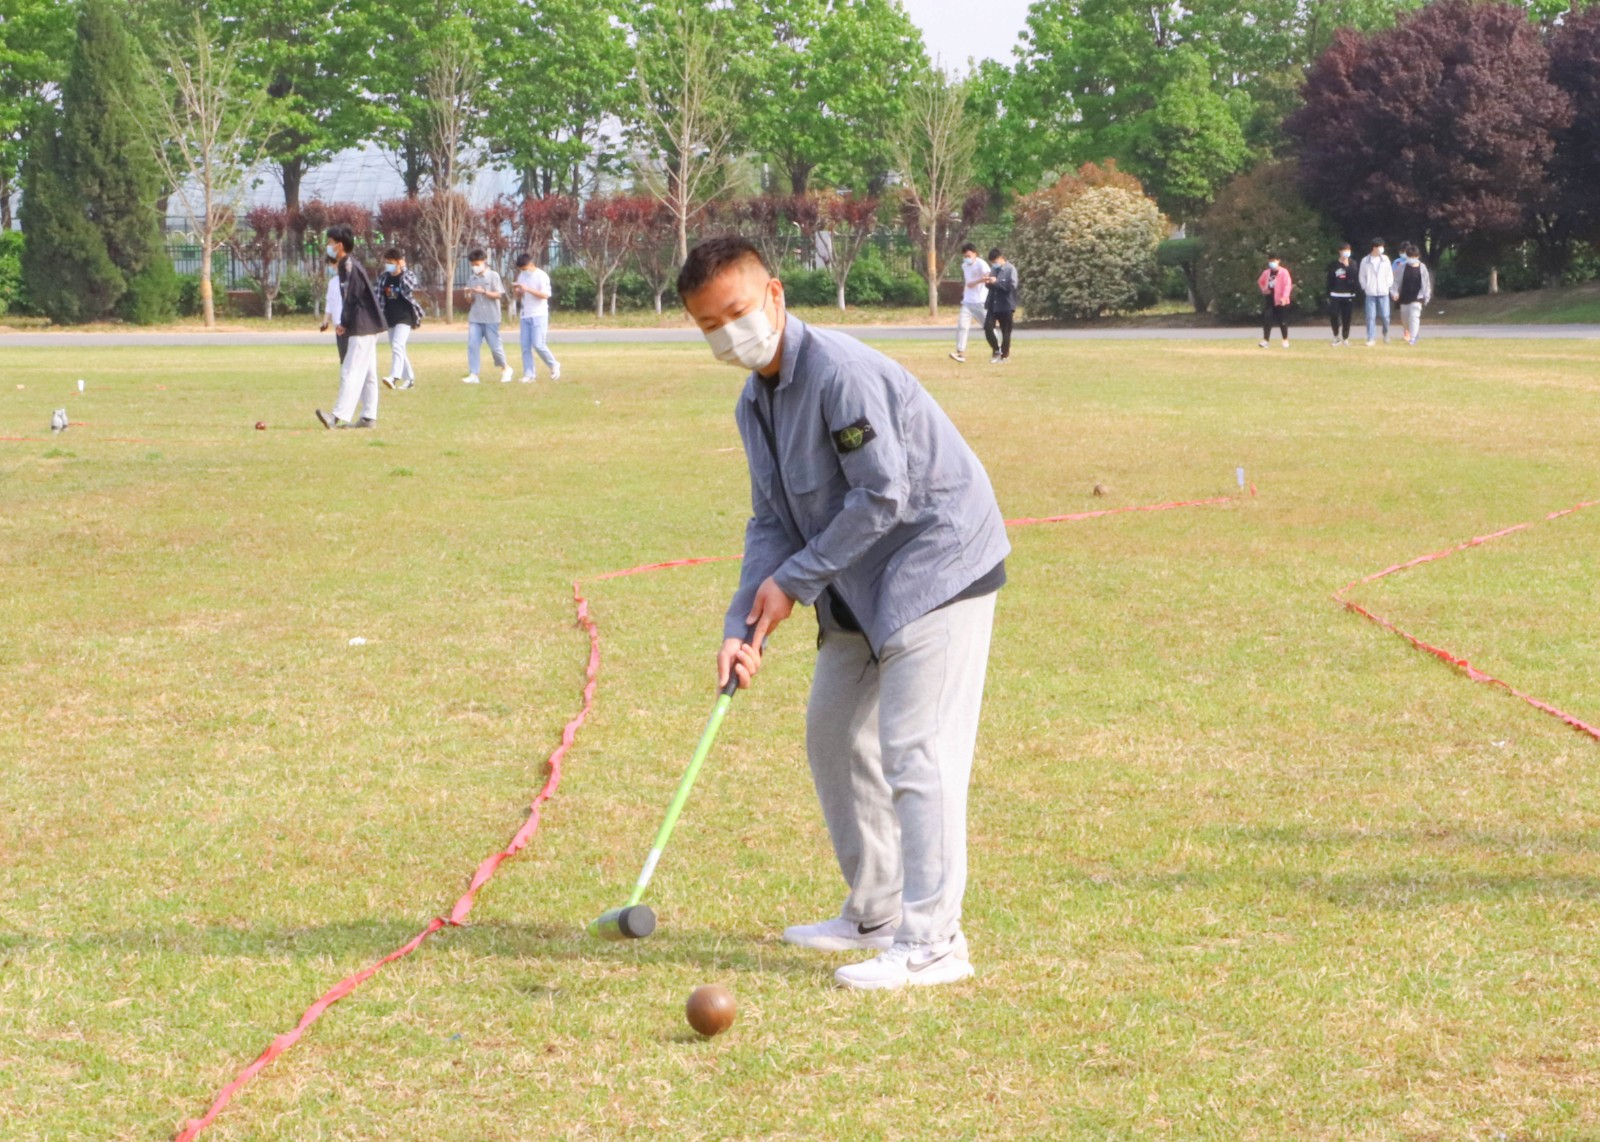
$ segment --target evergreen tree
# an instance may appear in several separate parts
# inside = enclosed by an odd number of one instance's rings
[[[86,0],[79,15],[76,41],[58,113],[41,116],[25,175],[23,221],[26,238],[24,275],[32,302],[54,320],[63,322],[97,320],[117,314],[136,320],[154,322],[172,314],[178,285],[163,247],[155,205],[164,188],[130,100],[144,89],[137,78],[133,46],[125,29],[127,13],[119,0]]]

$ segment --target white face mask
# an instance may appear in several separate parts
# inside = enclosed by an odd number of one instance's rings
[[[1384,248],[1380,246],[1376,248],[1374,252],[1374,256],[1382,256],[1385,252]]]
[[[394,275],[398,274],[398,265],[395,263],[389,262],[391,263],[385,263],[385,271],[387,274]]]
[[[760,370],[769,366],[774,359],[781,334],[771,323],[764,305],[704,335],[717,360],[748,370]]]
[[[471,272],[477,276],[481,276],[485,274],[486,270],[486,264],[476,264],[471,266]]]
[[[340,248],[331,242],[326,245],[325,249],[326,255],[330,258],[338,258],[341,253]]]
[[[1277,269],[1279,266],[1279,262],[1275,260],[1267,262],[1270,269]]]

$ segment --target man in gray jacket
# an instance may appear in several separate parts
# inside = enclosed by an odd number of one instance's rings
[[[1010,543],[986,472],[953,424],[915,378],[895,362],[844,334],[809,327],[785,311],[782,287],[753,245],[740,238],[704,242],[691,252],[678,278],[678,292],[718,359],[750,372],[735,411],[751,475],[753,514],[747,525],[740,583],[726,615],[717,679],[725,685],[731,670],[746,687],[761,666],[763,641],[800,603],[817,608],[819,651],[807,715],[807,757],[838,862],[849,890],[839,917],[784,930],[787,942],[824,950],[875,950],[877,958],[838,969],[835,978],[842,986],[871,989],[954,982],[973,974],[960,919],[966,876],[966,803],[997,593]]]

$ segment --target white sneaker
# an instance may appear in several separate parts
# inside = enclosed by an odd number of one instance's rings
[[[1281,341],[1281,348],[1286,349],[1290,348],[1290,341],[1286,339]]]
[[[964,353],[953,351],[949,354],[949,358],[959,363],[965,363],[966,359]]]
[[[863,990],[896,989],[909,986],[928,986],[956,982],[973,976],[974,970],[969,959],[964,935],[959,934],[939,944],[919,945],[898,942],[872,960],[842,967],[835,972],[835,980],[842,987]]]
[[[526,384],[531,384],[535,382],[535,376],[528,374],[524,374],[520,379],[521,383]]]
[[[1258,342],[1258,347],[1265,349],[1269,347],[1269,342],[1266,340],[1262,340]]]
[[[477,374],[470,374],[462,378],[462,383],[467,384],[476,384],[480,383],[480,379]]]
[[[1365,343],[1366,347],[1374,347],[1376,343],[1374,339],[1368,338]]]
[[[561,367],[559,362],[558,362],[551,366],[551,381],[558,381],[561,376]]]
[[[503,368],[500,379],[501,383],[512,383],[513,379],[513,369],[508,365]]]
[[[782,937],[785,942],[795,945],[824,951],[887,950],[893,946],[893,932],[899,920],[867,928],[841,916],[817,923],[786,927]]]
[[[391,391],[395,389],[395,379],[391,376],[386,376],[381,378],[380,379],[382,384]]]
[[[1340,347],[1343,343],[1340,338],[1334,337],[1330,343],[1332,347]]]
[[[989,364],[993,365],[1000,364],[1004,360],[999,353],[994,353],[991,357]]]

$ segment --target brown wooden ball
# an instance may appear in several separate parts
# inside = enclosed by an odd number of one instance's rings
[[[689,997],[686,1006],[686,1018],[693,1029],[702,1035],[709,1037],[717,1035],[732,1025],[736,1015],[736,1003],[731,993],[725,988],[715,985],[706,985],[695,988]]]

